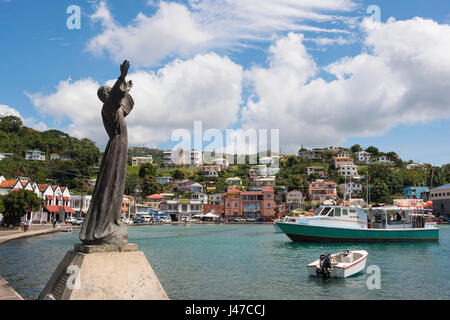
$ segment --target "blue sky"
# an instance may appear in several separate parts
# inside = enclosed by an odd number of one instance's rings
[[[56,128],[81,137],[85,136],[95,140],[101,147],[106,139],[101,129],[92,128],[96,122],[86,115],[99,114],[100,106],[93,101],[79,107],[70,98],[79,95],[81,88],[92,88],[118,76],[119,60],[126,58],[132,62],[130,74],[135,76],[137,101],[144,101],[135,108],[147,108],[147,113],[137,113],[130,121],[130,145],[144,145],[171,148],[170,133],[177,128],[193,129],[193,119],[204,121],[205,128],[256,128],[279,128],[281,151],[294,153],[302,144],[309,147],[336,145],[349,146],[358,142],[361,146],[377,145],[381,151],[397,151],[403,159],[442,165],[450,162],[449,127],[450,105],[439,86],[434,96],[429,90],[419,93],[415,82],[399,83],[399,89],[407,92],[391,99],[395,102],[384,107],[394,111],[362,113],[351,122],[352,114],[358,113],[358,105],[350,106],[356,88],[342,82],[342,94],[342,104],[335,107],[332,92],[341,92],[331,86],[323,86],[328,94],[314,91],[309,85],[318,79],[330,82],[339,78],[325,67],[338,63],[343,68],[370,78],[353,64],[343,64],[341,58],[348,57],[357,63],[364,53],[371,54],[396,76],[385,83],[395,84],[405,78],[405,69],[398,70],[391,62],[398,58],[397,47],[414,57],[422,57],[428,52],[425,44],[422,52],[418,51],[414,33],[425,31],[416,37],[435,35],[441,50],[445,47],[450,36],[444,26],[450,23],[450,3],[446,1],[388,1],[335,0],[344,7],[333,6],[333,1],[319,9],[309,5],[310,1],[297,0],[305,5],[298,7],[285,5],[287,1],[280,0],[278,7],[271,7],[277,0],[265,6],[253,7],[250,1],[243,1],[243,5],[226,7],[225,13],[218,13],[219,1],[200,0],[167,2],[141,0],[119,1],[52,1],[0,0],[0,35],[3,45],[0,51],[3,78],[0,89],[0,106],[16,111],[26,120],[26,124],[40,129]],[[122,33],[140,32],[120,49],[114,52],[106,45],[92,49],[88,44],[94,39],[123,40]],[[381,10],[381,30],[363,30],[361,24],[370,5],[377,5]],[[68,30],[66,8],[73,4],[81,6],[81,30]],[[293,88],[277,87],[276,79],[282,70],[292,71]],[[420,85],[423,70],[434,70],[431,64],[444,53],[423,61],[420,69],[410,71]],[[335,110],[337,117],[325,120],[309,111],[325,104],[324,113]],[[436,79],[443,79],[440,84],[450,83],[447,62],[443,62],[442,70],[437,69]],[[185,71],[211,69],[203,78],[192,73],[186,79]],[[397,32],[405,32],[405,40],[398,37],[378,44]],[[385,101],[376,99],[365,107],[369,111]],[[342,43],[320,44],[317,39],[340,40]],[[383,76],[374,77],[375,88],[382,86]],[[178,87],[171,87],[175,75],[182,78]],[[390,17],[408,24],[387,23]],[[375,50],[367,48],[367,42],[373,38]],[[187,82],[191,89],[177,96]],[[141,12],[146,22],[133,21]],[[423,87],[435,88],[435,83],[430,80]],[[311,74],[308,78],[294,79],[303,73]],[[177,21],[187,21],[186,31]],[[61,81],[67,81],[67,88],[61,89]],[[397,92],[393,91],[382,93],[389,97]],[[411,21],[416,16],[428,21]],[[148,82],[137,84],[141,76]],[[148,88],[150,95],[147,103],[145,92]],[[278,99],[280,94],[280,106],[273,106]],[[202,106],[202,94],[208,97]],[[78,108],[86,108],[80,116]],[[295,111],[297,102],[301,112]],[[417,114],[419,122],[410,114]],[[292,53],[295,61],[288,60]],[[106,10],[99,9],[102,2]],[[338,116],[347,112],[346,118]],[[280,9],[279,17],[274,9]]]

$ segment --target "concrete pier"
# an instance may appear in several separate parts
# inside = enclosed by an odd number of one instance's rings
[[[53,228],[52,226],[47,226],[49,227],[44,227],[40,228],[32,229],[26,232],[24,232],[21,230],[11,230],[13,231],[4,230],[0,231],[0,245],[9,241],[24,238],[36,236],[49,233],[57,232],[61,231],[62,227],[58,227],[54,229]]]
[[[3,300],[24,300],[8,283],[5,279],[0,276],[0,301]]]

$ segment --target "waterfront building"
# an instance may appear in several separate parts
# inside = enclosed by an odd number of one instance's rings
[[[153,163],[153,157],[150,155],[146,155],[148,156],[132,157],[132,166],[140,166],[145,163]]]
[[[128,218],[128,219],[133,217],[135,213],[135,201],[134,197],[127,195],[123,195],[122,207],[121,214],[121,218]]]
[[[310,199],[314,201],[318,201],[322,203],[327,200],[337,200],[337,196],[336,183],[332,181],[326,181],[323,179],[316,179],[315,182],[309,183],[308,188],[308,195]]]
[[[135,204],[135,214],[134,216],[138,219],[144,218],[143,217],[143,216],[147,216],[152,214],[151,209],[148,205],[144,204]]]
[[[450,219],[450,183],[442,186],[432,189],[424,193],[428,193],[428,200],[431,200],[433,203],[433,215],[441,218]]]
[[[46,157],[45,154],[46,153],[39,150],[30,150],[25,153],[25,158],[26,160],[37,161],[45,161]]]
[[[158,211],[162,210],[161,209],[161,205],[162,201],[166,200],[166,199],[163,195],[159,194],[153,194],[146,197],[146,205],[150,207],[150,209]]]
[[[224,204],[224,193],[215,193],[217,194],[213,194],[209,195],[209,204],[221,206],[225,205]]]
[[[286,203],[285,210],[291,211],[294,210],[299,209],[303,209],[304,207],[304,199],[303,194],[301,191],[297,190],[293,190],[286,193]]]
[[[72,208],[75,212],[76,217],[84,217],[87,213],[92,199],[92,195],[86,195],[82,194],[84,195],[72,195],[71,198],[71,204]]]
[[[221,167],[218,165],[206,165],[202,167],[203,175],[207,177],[218,177],[221,170]]]
[[[313,166],[311,167],[307,167],[307,175],[309,176],[316,173],[320,176],[318,177],[324,178],[326,176],[325,172],[325,168],[321,166]]]
[[[408,199],[423,199],[422,194],[429,190],[429,187],[407,187],[403,188],[403,196]]]
[[[233,177],[232,178],[228,178],[227,177],[226,182],[228,186],[233,186],[242,185],[242,179],[238,177]]]
[[[203,204],[209,203],[208,202],[208,195],[205,194],[201,192],[195,192],[191,193],[191,200],[199,201]]]
[[[225,218],[233,217],[254,218],[273,218],[275,215],[275,205],[273,188],[269,187],[265,187],[260,191],[242,191],[236,188],[230,188],[224,196],[225,208]]]
[[[202,213],[202,202],[198,200],[186,199],[174,199],[172,200],[163,200],[161,204],[161,208],[164,214],[171,216],[173,221],[180,221],[184,217],[191,217],[194,215]]]
[[[5,195],[14,190],[24,189],[23,188],[23,187],[20,180],[19,179],[13,180],[6,180],[2,175],[0,182],[0,195]]]

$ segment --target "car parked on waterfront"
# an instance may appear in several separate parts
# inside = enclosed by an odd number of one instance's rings
[[[240,217],[236,217],[235,220],[235,222],[246,222],[246,220]]]
[[[136,224],[140,224],[144,223],[144,220],[139,218],[135,218],[134,220],[133,218],[133,223]]]
[[[253,218],[248,218],[247,217],[246,222],[254,222],[257,221]]]
[[[168,217],[161,217],[159,220],[160,223],[170,223],[173,221]]]
[[[81,226],[84,222],[84,218],[79,218],[75,219],[72,223],[72,225],[79,225]]]
[[[75,223],[76,218],[74,217],[68,217],[65,221],[66,224],[73,224],[74,221]]]

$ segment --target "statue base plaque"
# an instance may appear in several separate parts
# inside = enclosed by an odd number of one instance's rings
[[[41,293],[38,299],[43,300],[169,300],[156,275],[143,252],[139,251],[136,244],[116,245],[91,245],[75,244],[75,250],[67,252]]]

